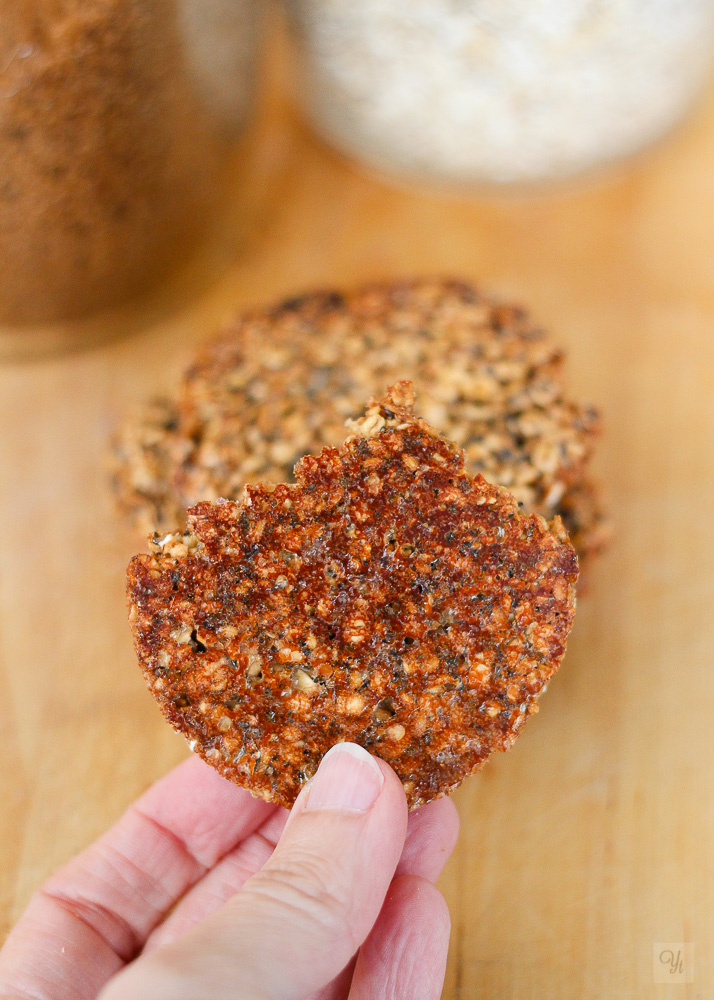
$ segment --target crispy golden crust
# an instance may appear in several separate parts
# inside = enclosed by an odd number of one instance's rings
[[[148,685],[170,723],[190,740],[191,747],[224,775],[265,798],[289,806],[330,746],[341,740],[354,740],[389,762],[400,776],[412,809],[454,789],[492,753],[509,747],[562,657],[574,614],[577,559],[558,520],[551,530],[541,517],[522,515],[510,493],[464,472],[463,455],[412,414],[410,383],[398,383],[381,403],[373,403],[342,447],[303,458],[295,468],[296,485],[251,486],[239,502],[200,503],[189,512],[189,533],[153,538],[152,554],[134,557],[127,572],[130,615],[138,656]]]
[[[467,469],[509,489],[528,511],[550,518],[568,509],[572,540],[578,551],[590,551],[601,534],[603,518],[595,492],[591,502],[579,504],[578,486],[586,475],[598,425],[595,410],[572,401],[563,390],[562,353],[522,309],[491,302],[470,285],[455,281],[414,281],[366,288],[350,294],[316,293],[283,302],[275,308],[243,315],[219,338],[207,345],[184,375],[176,399],[152,403],[138,419],[126,422],[115,444],[115,483],[120,502],[148,530],[171,530],[184,523],[185,509],[201,499],[238,498],[245,483],[291,481],[293,464],[303,455],[343,441],[345,420],[359,412],[364,400],[404,374],[414,382],[423,416],[441,433],[464,449]]]

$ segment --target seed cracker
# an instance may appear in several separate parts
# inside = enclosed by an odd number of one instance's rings
[[[119,503],[146,530],[170,530],[185,523],[185,509],[202,499],[237,498],[247,482],[291,482],[293,465],[303,455],[343,441],[345,420],[358,414],[365,400],[399,378],[409,376],[418,392],[421,413],[441,433],[464,449],[467,469],[509,489],[527,510],[547,518],[567,514],[572,542],[581,554],[592,553],[603,546],[605,518],[589,469],[599,422],[594,408],[572,401],[563,386],[563,353],[523,309],[493,302],[464,282],[423,280],[368,287],[347,295],[331,292],[309,294],[238,318],[223,335],[206,346],[186,371],[175,398],[154,401],[135,419],[126,421],[115,442],[114,479]]]
[[[192,749],[230,779],[267,799],[289,807],[330,746],[341,740],[355,741],[389,762],[402,781],[411,809],[452,791],[493,752],[509,748],[561,660],[574,614],[577,558],[558,519],[551,528],[537,515],[524,516],[508,491],[465,473],[463,454],[412,413],[412,385],[402,381],[379,403],[372,403],[343,446],[303,458],[295,468],[296,484],[248,486],[240,501],[201,502],[190,511],[188,532],[153,536],[150,555],[135,556],[128,569],[130,620],[144,677],[170,724],[189,739]]]

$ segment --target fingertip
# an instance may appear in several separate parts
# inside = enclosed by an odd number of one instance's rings
[[[366,812],[379,804],[379,812],[386,810],[403,814],[405,824],[408,811],[405,792],[400,780],[387,762],[358,744],[345,741],[335,744],[323,755],[315,775],[304,784],[291,810],[289,825],[303,812],[318,809],[347,807]],[[371,787],[360,791],[357,802],[348,802],[345,797],[351,783],[346,778],[356,765],[363,778],[359,785],[367,784]],[[369,769],[363,766],[367,763],[379,773],[376,784],[373,778],[365,782],[369,775]],[[335,782],[325,781],[327,770],[335,772]],[[329,786],[327,798],[322,785]]]
[[[433,881],[437,879],[450,856],[458,839],[460,821],[456,808],[449,798],[439,798],[410,814],[404,848],[397,870],[398,875],[418,875]]]
[[[183,843],[204,867],[210,867],[239,841],[268,818],[277,807],[254,797],[249,791],[229,781],[195,755],[175,767],[140,796],[129,811],[153,822]]]
[[[194,753],[190,753],[190,755],[171,770],[158,782],[179,781],[185,787],[197,786],[218,789],[222,794],[241,797],[245,794],[246,790],[232,782]]]
[[[395,876],[388,892],[385,905],[405,913],[410,913],[413,905],[417,922],[416,929],[429,927],[431,932],[438,932],[448,939],[451,927],[450,912],[445,898],[439,889],[429,880],[419,875],[407,874]]]
[[[270,814],[261,827],[259,831],[264,838],[276,844],[280,838],[290,816],[289,811],[282,807],[277,807],[274,813]]]
[[[187,757],[149,787],[149,792],[162,786],[176,786],[184,789],[208,791],[228,799],[232,798],[237,801],[252,801],[259,804],[264,803],[274,809],[274,803],[268,801],[222,774],[216,767],[212,766],[195,752],[191,752]]]
[[[458,837],[460,826],[460,820],[458,811],[452,799],[446,796],[442,796],[433,800],[410,814],[410,820],[423,825],[428,821],[442,831],[445,840],[452,849]]]
[[[148,787],[136,802],[168,803],[199,794],[202,798],[209,797],[211,801],[219,799],[226,804],[243,799],[248,793],[243,789],[229,781],[195,754],[191,754]]]

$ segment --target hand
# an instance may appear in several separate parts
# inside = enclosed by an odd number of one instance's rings
[[[325,756],[313,781],[303,789],[291,813],[251,797],[196,758],[187,759],[143,795],[108,833],[50,878],[34,897],[0,953],[0,997],[31,1000],[291,1000],[437,1000],[442,990],[450,921],[444,899],[433,884],[454,845],[459,824],[451,801],[440,798],[408,817],[403,789],[389,766],[353,744],[339,744]]]

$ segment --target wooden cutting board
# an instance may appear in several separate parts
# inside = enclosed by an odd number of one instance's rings
[[[219,224],[202,254],[150,299],[78,326],[0,335],[5,352],[86,341],[83,351],[0,365],[0,727],[0,914],[4,933],[43,877],[105,829],[141,790],[187,753],[185,744],[166,727],[144,687],[130,643],[122,594],[125,562],[144,542],[118,522],[105,486],[102,457],[110,430],[133,402],[170,387],[195,346],[236,309],[317,285],[344,285],[417,273],[462,275],[496,294],[528,304],[567,348],[572,389],[601,406],[607,422],[598,460],[617,531],[612,549],[590,575],[564,666],[514,751],[493,761],[455,795],[462,819],[461,841],[442,881],[453,919],[452,947],[444,997],[457,999],[584,1000],[714,996],[714,354],[714,90],[690,120],[660,146],[614,173],[529,195],[462,198],[389,186],[340,160],[306,132],[283,97],[284,60],[271,68],[268,95]],[[660,985],[653,949],[664,943],[694,944],[693,982]]]

